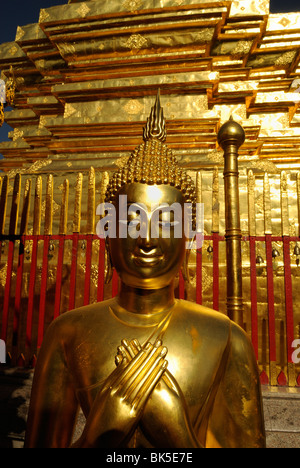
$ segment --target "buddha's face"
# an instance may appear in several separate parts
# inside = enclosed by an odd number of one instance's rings
[[[171,186],[165,185],[150,185],[139,183],[132,183],[122,187],[118,193],[115,204],[117,220],[122,219],[117,223],[116,238],[109,238],[109,243],[112,261],[122,281],[128,286],[145,289],[158,289],[168,286],[173,281],[183,262],[185,254],[185,240],[183,225],[183,215],[179,214],[184,212],[184,198],[180,191]],[[175,213],[167,208],[173,205],[180,209]],[[125,199],[128,206],[122,205]],[[121,204],[119,195],[123,196]],[[124,233],[124,226],[127,233],[126,237]]]

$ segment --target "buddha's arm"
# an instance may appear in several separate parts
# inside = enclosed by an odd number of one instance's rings
[[[164,358],[168,350],[159,344],[153,347],[150,343],[142,350],[129,362],[127,358],[122,359],[115,371],[108,377],[103,387],[99,392],[95,400],[88,416],[85,428],[81,437],[75,445],[78,448],[90,448],[95,447],[99,448],[118,447],[123,447],[131,437],[139,422],[147,401],[166,369],[167,363]]]
[[[252,345],[248,337],[240,328],[234,324],[232,325],[231,346],[227,366],[214,401],[212,410],[208,425],[206,443],[206,447],[236,448],[261,448],[265,447],[265,434],[261,395],[259,377],[256,360],[254,354]]]
[[[66,448],[70,446],[77,414],[78,405],[76,399],[73,389],[71,379],[65,361],[62,341],[60,338],[60,333],[55,322],[49,327],[47,332],[40,351],[35,372],[29,413],[27,426],[25,448]]]
[[[200,443],[197,438],[190,421],[188,411],[186,405],[184,396],[176,380],[167,369],[159,382],[153,390],[148,402],[145,406],[141,420],[141,428],[149,440],[155,447],[186,448],[202,448]],[[142,349],[138,341],[134,340],[130,342],[123,340],[122,345],[119,349],[120,355],[126,356],[129,360],[134,358],[138,352]]]
[[[184,396],[177,382],[170,372],[166,371],[160,382],[155,389],[152,394],[148,404],[145,408],[141,424],[142,430],[156,448],[203,448],[193,428],[189,417],[189,413]]]

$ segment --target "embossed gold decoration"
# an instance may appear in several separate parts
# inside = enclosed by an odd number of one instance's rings
[[[146,39],[142,36],[139,34],[133,34],[128,40],[126,43],[126,47],[127,47],[132,50],[138,49],[136,50],[138,50],[146,46],[147,44],[147,39]]]
[[[29,155],[32,161],[59,155],[58,160],[70,163],[71,155],[76,155],[78,171],[87,172],[90,166],[83,157],[78,168],[81,153],[100,155],[93,163],[95,169],[102,170],[102,160],[109,151],[111,155],[104,169],[113,170],[121,148],[129,155],[138,142],[137,135],[145,119],[150,97],[160,87],[170,106],[168,118],[176,122],[169,126],[170,148],[183,149],[194,155],[190,162],[187,155],[183,164],[194,172],[211,163],[207,158],[203,159],[201,151],[206,150],[207,154],[217,149],[215,131],[232,115],[245,129],[246,141],[239,159],[241,169],[249,165],[264,171],[267,167],[296,170],[299,166],[299,93],[294,85],[300,75],[297,33],[299,29],[300,17],[299,13],[269,14],[269,1],[257,2],[246,0],[239,6],[238,1],[218,2],[213,7],[207,2],[201,5],[195,0],[165,1],[161,4],[147,0],[128,0],[106,3],[96,0],[92,2],[72,3],[41,10],[39,23],[18,27],[16,41],[0,46],[0,63],[3,79],[9,80],[11,66],[19,65],[15,80],[18,85],[14,111],[6,112],[6,121],[22,136],[12,144],[8,142],[1,143],[1,167],[8,171],[15,167],[12,157],[16,157],[19,167],[27,164]],[[124,133],[132,136],[125,141],[119,130],[122,123]]]
[[[6,101],[7,105],[11,107],[14,105],[16,89],[16,82],[14,76],[13,68],[11,66],[10,72],[10,76],[5,85],[6,89]]]
[[[133,12],[138,10],[141,9],[142,5],[143,5],[143,1],[141,0],[125,0],[122,5],[125,9],[130,11]]]
[[[87,5],[86,3],[81,3],[79,8],[76,10],[79,15],[84,18],[85,17],[87,16],[90,11],[90,9]]]

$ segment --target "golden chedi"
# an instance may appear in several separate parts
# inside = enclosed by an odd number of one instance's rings
[[[144,135],[145,141],[134,153],[125,166],[113,176],[107,191],[107,202],[112,202],[118,219],[125,217],[119,198],[125,195],[128,207],[136,206],[139,210],[128,209],[125,221],[128,231],[141,223],[141,211],[147,221],[144,235],[120,236],[121,222],[117,223],[115,236],[108,237],[107,243],[112,263],[120,277],[120,289],[116,298],[68,312],[53,322],[48,330],[38,357],[33,386],[26,439],[26,447],[71,447],[79,406],[86,416],[85,429],[74,447],[140,447],[153,448],[265,447],[265,439],[260,388],[257,366],[251,343],[244,331],[222,314],[190,302],[174,299],[174,281],[186,259],[186,237],[174,235],[179,222],[184,225],[183,216],[178,220],[172,212],[163,208],[176,204],[183,208],[185,203],[194,201],[192,182],[180,169],[164,142],[164,121],[158,98]],[[152,226],[158,214],[158,235],[153,235]],[[167,228],[170,235],[165,235]]]

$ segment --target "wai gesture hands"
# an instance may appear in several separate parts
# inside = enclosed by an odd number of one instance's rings
[[[76,446],[79,447],[116,447],[124,446],[131,437],[139,422],[143,412],[146,402],[165,371],[167,367],[167,361],[164,359],[167,353],[167,348],[163,347],[161,342],[156,342],[154,346],[149,342],[143,350],[140,346],[133,358],[126,355],[125,348],[121,350],[125,352],[120,354],[120,349],[116,359],[117,367],[107,379],[102,389],[98,394],[90,411],[85,428],[81,437]]]

